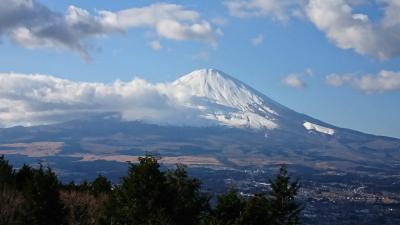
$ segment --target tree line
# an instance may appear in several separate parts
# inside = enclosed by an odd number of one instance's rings
[[[65,184],[61,183],[53,170],[40,164],[37,168],[24,165],[16,171],[4,157],[0,155],[0,225],[134,225],[280,225],[291,225],[300,224],[299,216],[302,206],[295,200],[300,186],[297,181],[292,181],[288,175],[285,166],[281,167],[276,177],[269,181],[271,185],[271,191],[264,193],[256,193],[251,196],[243,197],[233,188],[221,195],[216,196],[216,206],[210,207],[211,194],[203,191],[199,180],[188,175],[186,168],[181,164],[170,170],[161,170],[157,157],[148,155],[139,158],[139,162],[135,164],[130,163],[127,175],[121,178],[120,184],[113,185],[106,177],[100,175],[91,182],[85,181],[79,184],[73,182]]]

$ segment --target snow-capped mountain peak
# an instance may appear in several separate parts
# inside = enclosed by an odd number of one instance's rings
[[[171,88],[175,90],[175,93],[183,93],[186,95],[182,104],[186,107],[194,109],[199,113],[198,117],[204,119],[208,122],[235,127],[242,127],[256,129],[263,129],[272,130],[278,128],[284,129],[309,131],[313,130],[325,135],[332,135],[335,133],[333,129],[326,127],[326,124],[305,115],[296,112],[274,101],[250,87],[244,83],[216,69],[200,69],[183,76],[173,82]],[[314,122],[304,123],[305,120]]]
[[[257,103],[262,104],[261,99],[254,95],[251,91],[246,88],[244,84],[215,69],[200,69],[192,72],[180,78],[173,83],[177,86],[184,86],[190,88],[192,96],[205,97],[213,100],[217,103],[222,105],[229,106],[244,110],[246,109],[248,104],[253,103]]]
[[[274,121],[274,117],[278,114],[266,104],[266,98],[245,84],[218,70],[212,69],[201,69],[192,72],[184,76],[173,82],[173,86],[178,89],[186,89],[191,95],[191,100],[188,106],[202,110],[203,114],[202,117],[211,120],[215,120],[224,125],[257,128],[264,128],[273,129],[279,126]]]
[[[215,101],[215,103],[225,106],[234,108],[245,111],[252,109],[255,106],[264,106],[265,108],[259,110],[265,110],[272,114],[276,114],[277,113],[265,106],[263,97],[258,95],[255,90],[249,87],[245,84],[222,72],[214,69],[201,69],[192,72],[178,79],[173,83],[177,87],[185,87],[190,89],[192,96],[203,97]]]
[[[77,82],[44,75],[30,75],[18,74],[0,75],[2,83],[21,94],[17,99],[13,97],[15,93],[6,90],[0,98],[5,104],[5,111],[0,112],[0,127],[5,126],[25,124],[29,126],[33,124],[48,124],[106,113],[118,114],[123,121],[141,121],[161,125],[188,126],[212,126],[221,125],[242,128],[247,128],[267,130],[289,130],[295,132],[304,132],[312,134],[316,131],[323,135],[340,133],[335,127],[294,111],[274,101],[242,82],[216,69],[202,69],[191,72],[172,82],[153,84],[139,78],[126,82],[118,80],[110,84],[99,83]],[[28,116],[24,112],[33,110]],[[305,121],[312,123],[304,126]],[[335,132],[328,130],[334,128]]]

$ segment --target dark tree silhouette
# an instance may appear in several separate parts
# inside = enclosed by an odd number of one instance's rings
[[[267,193],[257,193],[253,196],[247,197],[239,197],[237,191],[231,189],[228,193],[218,196],[217,204],[212,217],[207,224],[226,225],[263,225],[267,224],[276,225],[290,225],[299,224],[299,215],[302,207],[297,203],[295,198],[299,189],[298,181],[290,182],[290,178],[287,173],[286,167],[282,166],[279,171],[279,173],[274,180],[270,180],[271,186],[271,191]]]
[[[261,225],[269,224],[274,225],[294,225],[300,223],[299,215],[302,208],[295,198],[300,187],[297,181],[292,182],[288,174],[285,165],[281,167],[275,179],[271,181],[271,191],[264,193],[257,193],[251,196],[241,196],[236,189],[230,189],[227,193],[217,196],[217,203],[214,209],[209,206],[210,195],[201,191],[201,182],[189,176],[184,166],[180,165],[171,170],[161,170],[158,158],[151,156],[139,157],[139,164],[129,164],[128,175],[122,178],[121,184],[113,186],[107,178],[100,175],[91,182],[85,181],[79,184],[71,183],[64,185],[60,184],[56,175],[50,168],[44,168],[41,164],[37,169],[24,164],[17,172],[2,155],[0,161],[0,224],[6,224],[21,225],[25,224],[36,225],[62,225],[66,224],[121,225],[131,224],[148,225]]]
[[[33,169],[26,166],[24,169],[17,173],[16,177],[24,177],[25,180],[19,180],[23,186],[21,190],[25,199],[24,210],[26,215],[23,219],[23,224],[40,225],[59,225],[65,224],[63,206],[60,199],[59,190],[60,189],[58,179],[54,172],[50,168],[44,169],[42,165],[37,169]]]
[[[214,211],[215,224],[224,225],[232,225],[239,224],[240,219],[245,202],[243,198],[239,196],[239,195],[236,189],[232,188],[225,194],[221,195],[217,197],[217,204]]]
[[[165,183],[166,183],[165,174],[159,170],[160,165],[155,157],[149,156],[139,157],[139,164],[130,164],[129,168],[128,175],[122,179],[122,184],[117,188],[115,198],[118,206],[116,219],[119,224],[145,224],[158,223],[162,219],[169,223],[170,219],[166,213],[168,193]]]
[[[1,188],[7,185],[11,185],[13,183],[14,179],[15,172],[14,172],[13,168],[5,158],[3,154],[1,157],[0,155],[0,188]]]
[[[90,190],[93,195],[98,196],[102,194],[107,194],[111,193],[112,189],[112,186],[111,181],[108,180],[105,176],[99,175],[98,175],[94,181],[90,184]]]
[[[256,194],[256,195],[252,197],[247,200],[240,218],[240,224],[243,225],[259,225],[272,224],[273,219],[271,217],[271,206],[269,201],[265,195],[266,194]]]
[[[115,193],[116,215],[113,220],[120,224],[164,224],[179,225],[183,224],[187,225],[198,224],[201,219],[209,210],[209,196],[200,192],[200,188],[201,184],[199,180],[191,178],[187,175],[185,167],[178,165],[176,169],[171,171],[162,172],[157,158],[152,156],[139,157],[139,164],[131,164],[129,170],[128,176],[122,179],[122,183],[117,189]]]
[[[178,165],[176,169],[172,171],[167,172],[166,177],[166,183],[169,189],[170,200],[168,210],[174,224],[180,224],[191,225],[198,224],[198,222],[201,218],[209,209],[209,202],[210,196],[206,194],[200,192],[201,183],[199,180],[189,177],[185,168],[183,165]]]
[[[276,178],[272,181],[270,181],[271,185],[271,193],[270,191],[272,210],[272,215],[274,219],[274,224],[283,225],[294,225],[300,223],[299,216],[302,209],[301,205],[297,202],[295,198],[297,194],[300,187],[298,181],[291,182],[285,165],[282,165]]]

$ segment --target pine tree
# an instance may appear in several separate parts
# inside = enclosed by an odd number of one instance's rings
[[[203,215],[207,213],[209,208],[209,196],[204,194],[200,190],[201,184],[199,180],[191,178],[187,175],[185,167],[179,165],[175,170],[164,172],[160,170],[160,166],[156,157],[151,156],[139,157],[139,164],[131,164],[129,170],[128,175],[122,179],[122,184],[115,189],[113,199],[108,206],[108,208],[115,211],[114,215],[108,218],[108,223],[112,222],[119,224],[125,224],[184,225],[193,225],[198,224]]]
[[[13,168],[5,158],[3,154],[1,157],[0,155],[0,188],[2,188],[6,186],[12,185],[13,181],[14,183],[14,178],[15,172],[13,169]]]
[[[217,197],[217,204],[215,208],[214,213],[215,224],[222,225],[234,225],[239,223],[239,221],[245,202],[239,195],[236,189],[232,188],[228,191],[228,192],[224,194]]]
[[[256,194],[248,199],[246,202],[240,217],[240,225],[260,225],[273,224],[271,205],[270,202],[265,194]]]
[[[270,191],[272,210],[272,215],[274,219],[274,224],[281,225],[294,225],[300,223],[299,216],[301,209],[301,205],[297,202],[295,198],[297,194],[300,187],[298,181],[291,182],[287,172],[286,166],[282,165],[280,168],[279,173],[273,181],[270,181],[271,185],[271,193]]]
[[[15,180],[16,186],[17,189],[21,190],[26,186],[28,181],[30,182],[33,179],[34,175],[34,170],[29,166],[25,164],[18,170],[18,171],[15,176]]]
[[[179,224],[192,225],[197,224],[200,219],[209,209],[209,196],[201,192],[200,188],[201,186],[201,182],[194,178],[189,177],[185,168],[183,165],[177,165],[177,169],[170,171],[166,174],[166,183],[168,187],[169,191],[169,195],[170,199],[168,203],[168,211],[174,224]]]
[[[271,191],[267,193],[258,193],[251,197],[241,197],[236,190],[232,189],[217,198],[217,204],[210,217],[209,196],[201,192],[201,182],[189,176],[184,166],[178,165],[176,169],[165,172],[161,171],[157,158],[153,156],[139,157],[139,164],[130,164],[127,177],[122,178],[122,184],[112,189],[111,182],[105,177],[100,175],[92,183],[85,181],[79,185],[73,183],[63,186],[62,190],[56,174],[49,168],[45,169],[41,164],[37,170],[25,164],[19,171],[14,171],[12,167],[2,155],[0,159],[0,224],[8,224],[57,225],[82,223],[91,224],[130,224],[153,225],[195,225],[199,224],[216,225],[295,225],[300,223],[299,218],[301,207],[296,198],[299,188],[298,181],[292,182],[288,174],[285,165],[281,167],[277,176],[271,183]]]
[[[118,221],[119,224],[157,224],[161,222],[168,224],[170,219],[166,212],[167,204],[169,196],[164,173],[159,170],[160,165],[155,157],[151,156],[146,156],[144,157],[139,157],[139,164],[130,164],[128,175],[122,179],[122,185],[116,189],[115,199],[118,208],[114,219]]]
[[[105,176],[99,175],[98,175],[94,181],[90,183],[90,190],[93,195],[98,196],[101,194],[107,194],[111,193],[112,189],[112,186],[111,181],[108,180]]]
[[[60,225],[64,224],[64,214],[62,202],[61,203],[59,192],[59,184],[57,176],[50,168],[44,169],[42,165],[40,165],[39,169],[33,169],[27,166],[17,174],[17,177],[23,177],[26,179],[18,181],[23,185],[21,190],[25,200],[24,205],[24,210],[26,215],[23,219],[23,224],[40,225]]]

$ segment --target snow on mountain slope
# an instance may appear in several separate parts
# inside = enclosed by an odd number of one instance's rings
[[[172,85],[175,89],[182,90],[186,93],[190,93],[191,96],[190,101],[185,101],[184,106],[198,109],[201,113],[201,117],[210,120],[214,120],[223,125],[238,127],[259,128],[274,129],[278,127],[276,120],[277,113],[265,103],[265,99],[261,96],[257,95],[255,91],[243,83],[215,69],[200,69],[192,72],[176,80]]]
[[[322,133],[330,135],[333,135],[335,132],[335,130],[319,125],[308,122],[304,122],[304,125],[303,123],[304,128],[308,130],[312,130]]]
[[[243,83],[220,71],[213,69],[201,69],[192,72],[172,82],[153,84],[138,78],[126,82],[118,80],[112,83],[93,83],[72,81],[45,75],[7,74],[0,74],[0,103],[3,110],[0,110],[0,127],[6,127],[18,125],[30,126],[57,123],[105,113],[118,114],[125,121],[143,121],[151,124],[181,126],[210,126],[221,125],[233,127],[268,130],[281,129],[289,131],[306,133],[303,126],[304,121],[309,121],[315,124],[322,124],[316,120],[305,115],[300,114],[281,105]],[[314,130],[319,130],[313,125]]]
[[[252,110],[254,106],[259,106],[261,111],[268,112],[272,114],[277,114],[273,110],[263,105],[263,99],[255,94],[253,90],[252,90],[243,83],[215,69],[200,69],[192,72],[180,78],[173,83],[175,87],[186,87],[190,89],[192,96],[204,97],[211,100],[215,101],[215,103],[234,108],[239,109],[243,111]]]

